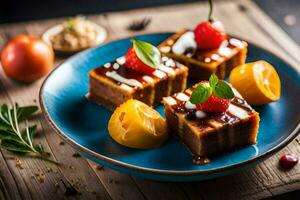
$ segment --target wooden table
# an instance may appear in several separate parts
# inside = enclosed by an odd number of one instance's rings
[[[77,199],[202,199],[257,199],[275,196],[300,189],[300,168],[299,164],[289,171],[281,171],[278,167],[278,158],[285,152],[294,153],[300,155],[299,137],[280,152],[256,166],[241,172],[214,180],[190,183],[171,183],[151,181],[126,175],[106,168],[102,168],[93,162],[82,157],[74,156],[75,150],[67,144],[63,144],[61,138],[57,136],[40,113],[33,121],[38,124],[39,132],[38,142],[42,143],[47,151],[51,152],[52,158],[62,163],[61,167],[38,159],[18,157],[4,150],[0,154],[0,199],[62,199],[66,198]],[[228,32],[240,36],[265,47],[287,60],[300,71],[300,48],[267,16],[252,2],[248,0],[241,1],[219,1],[216,6],[215,16],[223,21],[226,26]],[[93,21],[104,26],[108,30],[109,40],[113,40],[134,34],[139,34],[152,32],[177,31],[183,27],[192,28],[200,21],[206,18],[208,8],[206,2],[138,10],[115,13],[111,13],[88,17]],[[0,76],[0,103],[8,103],[17,102],[23,105],[38,104],[38,93],[43,80],[38,81],[31,84],[22,84],[12,81],[5,76],[1,67]],[[0,41],[1,47],[10,38],[21,33],[40,34],[48,28],[60,22],[65,19],[53,19],[55,20],[35,21],[26,23],[2,25],[0,29]],[[125,27],[131,20],[148,16],[152,18],[152,22],[147,30],[135,33],[127,31]],[[81,195],[66,196],[63,182],[77,185]],[[18,159],[22,161],[22,166],[16,165]],[[61,63],[62,59],[57,59],[57,63]],[[294,197],[298,193],[292,192]]]

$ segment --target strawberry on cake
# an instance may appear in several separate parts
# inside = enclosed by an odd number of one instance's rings
[[[167,96],[185,89],[187,80],[188,68],[181,64],[166,56],[162,56],[157,48],[149,43],[138,40],[132,40],[133,46],[129,48],[127,54],[111,62],[105,64],[89,72],[90,84],[90,88],[88,96],[90,100],[102,105],[112,110],[129,99],[137,99],[151,106],[155,106],[161,102],[163,96]]]
[[[242,64],[245,62],[247,51],[247,43],[236,38],[228,36],[225,31],[223,24],[219,21],[212,19],[212,4],[210,0],[210,10],[208,20],[200,23],[194,30],[187,30],[185,29],[173,35],[162,43],[159,46],[160,51],[165,55],[172,58],[185,65],[189,68],[189,78],[194,79],[198,81],[203,80],[207,80],[211,74],[215,73],[220,79],[224,79],[235,66]]]
[[[194,155],[202,157],[212,156],[241,147],[248,145],[255,144],[258,131],[259,121],[259,115],[242,97],[235,89],[224,81],[219,80],[214,73],[207,81],[203,81],[182,92],[164,98],[163,101],[165,105],[165,113],[168,126],[182,141],[190,150]]]

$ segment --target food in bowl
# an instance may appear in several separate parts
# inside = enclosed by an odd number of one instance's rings
[[[71,18],[59,25],[55,26],[51,28],[43,34],[43,39],[52,46],[54,50],[59,51],[74,52],[82,50],[88,48],[92,47],[101,43],[105,40],[106,36],[106,32],[104,28],[90,21],[83,17],[79,16],[77,17]]]

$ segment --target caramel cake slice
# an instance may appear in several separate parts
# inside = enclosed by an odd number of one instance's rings
[[[173,35],[162,43],[158,47],[161,52],[167,56],[172,58],[185,65],[189,68],[189,78],[194,79],[198,81],[203,80],[207,80],[211,74],[215,73],[220,79],[224,79],[235,66],[246,63],[245,62],[247,52],[247,48],[248,44],[245,42],[229,36],[227,38],[218,49],[206,50],[201,50],[197,49],[197,45],[194,38],[195,37],[193,32],[188,30],[183,30]]]
[[[206,113],[196,109],[196,105],[190,102],[190,97],[192,92],[196,87],[197,85],[194,86],[182,92],[163,98],[163,101],[165,105],[165,113],[168,126],[175,134],[177,134],[182,141],[190,150],[194,155],[204,157],[220,154],[241,147],[248,145],[255,144],[260,120],[259,115],[242,97],[234,88],[232,88],[235,97],[230,100],[229,108],[225,112],[219,113]]]
[[[152,74],[145,75],[125,66],[125,57],[123,56],[112,62],[107,63],[89,72],[90,84],[90,88],[88,98],[92,101],[102,105],[111,110],[112,110],[129,99],[136,99],[141,101],[150,106],[154,106],[158,104],[162,101],[162,97],[168,96],[176,92],[184,90],[186,86],[188,72],[188,68],[168,57],[162,55],[161,63]]]

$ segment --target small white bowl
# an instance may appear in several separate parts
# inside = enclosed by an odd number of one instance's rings
[[[59,25],[54,26],[45,31],[42,35],[42,40],[44,41],[51,46],[53,46],[51,40],[49,39],[53,36],[59,33],[63,30],[63,24],[59,24]],[[107,32],[105,28],[97,24],[90,21],[86,22],[89,23],[94,27],[98,34],[97,33],[96,41],[94,46],[98,45],[104,42],[107,37]],[[73,49],[75,48],[55,48],[53,47],[54,51],[64,53],[75,53],[91,47],[94,47],[92,46],[86,46],[88,47]]]

